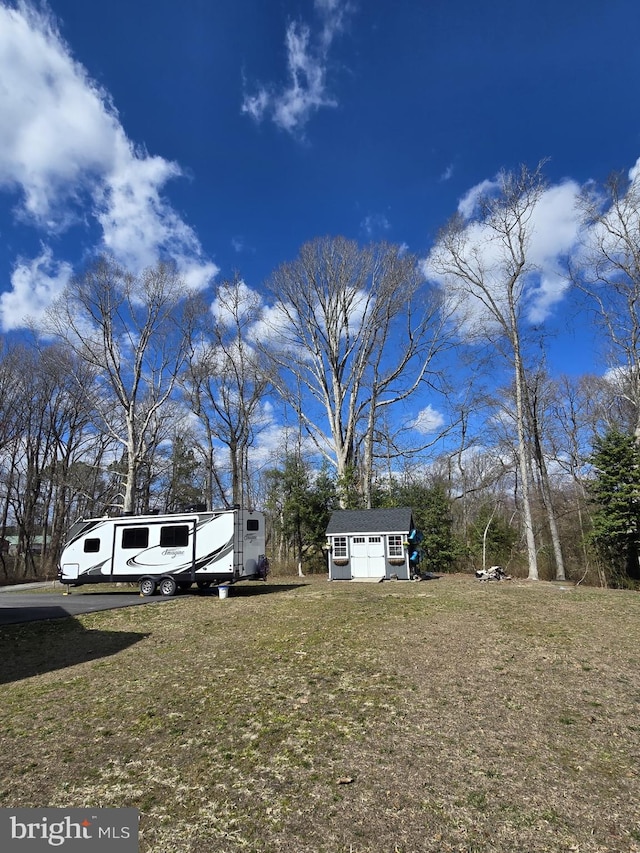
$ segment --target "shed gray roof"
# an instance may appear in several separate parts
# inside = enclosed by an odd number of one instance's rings
[[[333,512],[326,530],[327,535],[358,533],[382,533],[387,532],[408,533],[412,526],[412,509],[404,507],[399,508],[387,508],[360,510],[339,510]]]

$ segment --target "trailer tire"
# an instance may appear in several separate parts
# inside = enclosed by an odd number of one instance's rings
[[[177,583],[178,589],[185,591],[191,588],[193,582],[189,581],[178,581]]]
[[[142,578],[139,583],[140,594],[145,597],[149,597],[154,595],[156,591],[156,581],[152,578]]]
[[[205,590],[210,588],[212,582],[209,580],[197,580],[196,585],[197,583],[197,588],[200,590]]]
[[[177,589],[177,583],[173,577],[165,577],[160,580],[159,585],[159,590],[161,595],[166,597],[175,596]]]

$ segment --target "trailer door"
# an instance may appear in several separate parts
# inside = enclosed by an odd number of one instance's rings
[[[160,543],[161,553],[172,574],[180,574],[191,582],[195,580],[196,556],[196,519],[186,519],[162,524],[160,530]]]
[[[139,557],[149,550],[150,542],[150,525],[136,521],[130,522],[118,523],[114,524],[114,532],[112,566],[112,576],[115,581],[119,577],[133,576],[141,573],[136,564]]]

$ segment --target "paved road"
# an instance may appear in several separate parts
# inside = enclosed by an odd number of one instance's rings
[[[137,591],[130,590],[112,593],[83,593],[76,591],[64,596],[62,588],[58,585],[55,592],[33,593],[18,591],[9,591],[9,588],[3,588],[0,594],[0,625],[13,624],[50,619],[63,618],[80,614],[125,607],[164,602],[172,599],[159,596],[149,597],[141,597]],[[27,585],[30,587],[47,585]]]

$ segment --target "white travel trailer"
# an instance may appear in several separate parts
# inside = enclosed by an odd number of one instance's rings
[[[260,512],[236,509],[159,515],[108,517],[78,520],[69,530],[60,560],[58,578],[65,585],[125,582],[138,582],[142,596],[152,595],[158,590],[162,595],[169,596],[196,583],[201,590],[213,584],[230,583],[242,579],[265,578],[268,565],[265,555],[265,538],[264,515]]]

